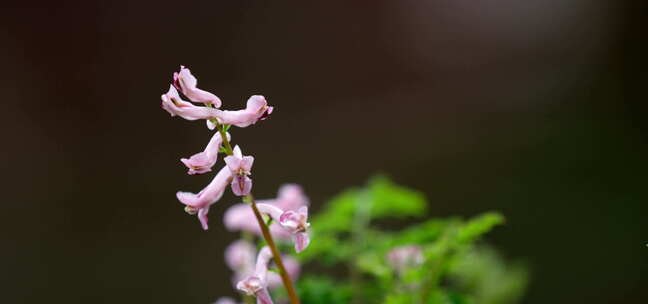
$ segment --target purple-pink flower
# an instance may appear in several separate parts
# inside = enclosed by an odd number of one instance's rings
[[[202,174],[211,171],[212,166],[216,163],[218,154],[221,147],[223,141],[221,136],[217,131],[211,139],[206,147],[203,152],[196,153],[189,158],[182,158],[181,160],[185,165],[189,169],[187,173],[191,175],[198,174]],[[227,137],[228,141],[232,138],[227,132]]]
[[[188,120],[211,119],[215,119],[218,115],[220,110],[202,106],[197,106],[187,101],[182,100],[175,88],[171,85],[167,93],[163,94],[161,97],[162,102],[161,104],[162,108],[168,112],[172,116],[178,116]]]
[[[268,105],[266,99],[260,95],[253,95],[248,99],[246,108],[242,110],[230,111],[225,110],[225,111],[218,110],[217,119],[220,124],[232,125],[243,128],[256,123],[257,121],[266,119],[273,111],[273,107]]]
[[[237,272],[244,272],[249,274],[253,271],[256,252],[256,248],[251,242],[244,240],[238,240],[228,246],[225,251],[225,261],[228,266],[233,270]]]
[[[296,184],[284,184],[279,188],[277,197],[272,203],[276,206],[284,210],[298,210],[300,207],[309,205],[309,201],[308,197],[304,193],[302,187]],[[263,201],[263,203],[270,203],[270,201]]]
[[[231,231],[244,231],[253,233],[257,235],[262,235],[261,230],[256,221],[255,216],[250,206],[244,203],[232,205],[225,213],[224,216],[224,223],[227,229]],[[257,203],[273,205],[283,210],[298,210],[300,207],[309,205],[308,197],[306,197],[301,187],[296,184],[285,184],[280,187],[277,198],[273,199],[258,200]],[[283,228],[276,222],[268,227],[273,236],[280,240],[286,241],[291,239],[292,234]]]
[[[221,297],[216,301],[212,304],[237,304],[237,302],[232,299],[228,297]]]
[[[399,273],[403,273],[406,269],[414,267],[419,266],[424,262],[424,259],[422,250],[419,246],[413,245],[405,245],[396,247],[389,251],[387,255],[387,260],[392,267]]]
[[[268,265],[272,256],[270,248],[266,246],[261,249],[258,255],[255,267],[255,273],[242,280],[237,283],[237,289],[242,291],[251,296],[255,296],[257,300],[257,304],[272,304],[273,302],[267,289],[268,285],[267,279]]]
[[[240,281],[254,274],[255,266],[255,260],[256,250],[254,245],[250,242],[246,240],[238,240],[226,247],[225,254],[225,263],[234,271],[232,279],[235,285]],[[292,257],[288,256],[281,256],[286,270],[289,276],[292,280],[296,280],[299,276],[300,270],[300,266],[298,261]],[[282,285],[282,280],[279,274],[274,272],[269,272],[267,275],[267,287],[270,289],[274,289]]]
[[[255,158],[251,156],[243,156],[240,147],[237,145],[233,150],[233,155],[228,156],[224,159],[233,177],[231,187],[234,194],[238,196],[244,196],[249,194],[252,188],[252,180],[248,177],[251,173],[251,169]]]
[[[208,230],[208,223],[207,214],[211,205],[220,199],[232,178],[231,172],[227,167],[223,167],[209,184],[202,190],[196,194],[189,192],[177,192],[176,195],[179,201],[186,206],[185,211],[190,214],[197,214],[204,230]]]
[[[291,233],[295,247],[295,249],[298,253],[305,249],[310,244],[310,239],[307,230],[310,225],[308,222],[308,207],[305,206],[301,207],[296,211],[291,210],[285,211],[271,204],[266,204],[260,203],[256,205],[261,213],[267,214],[279,223],[282,228]]]
[[[215,108],[219,108],[221,105],[221,100],[215,95],[211,93],[197,88],[197,81],[196,77],[192,75],[189,69],[181,65],[179,72],[174,72],[173,77],[173,86],[177,89],[181,91],[187,98],[194,102],[200,102],[200,103],[213,105]]]

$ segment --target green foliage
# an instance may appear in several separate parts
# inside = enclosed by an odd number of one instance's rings
[[[390,218],[419,217],[423,216],[427,210],[427,203],[424,196],[421,192],[415,191],[395,184],[387,178],[383,176],[378,176],[371,179],[368,185],[369,198],[371,201],[371,219],[384,218]]]
[[[457,241],[464,243],[468,243],[473,242],[484,234],[488,232],[495,226],[504,223],[504,218],[501,214],[493,212],[488,212],[472,219],[466,223],[461,227],[457,236]]]
[[[527,273],[523,265],[506,263],[493,251],[478,244],[483,236],[495,227],[504,223],[504,217],[496,212],[488,212],[466,220],[457,217],[420,220],[425,217],[428,205],[422,193],[395,184],[382,175],[371,179],[366,187],[347,190],[332,199],[321,212],[311,218],[313,243],[299,257],[304,262],[316,262],[325,267],[340,270],[349,281],[336,281],[322,276],[314,277],[305,276],[298,282],[303,303],[376,303],[399,304],[403,303],[494,304],[518,303],[527,283]],[[397,247],[413,245],[420,249],[422,260],[415,265],[400,269],[389,263],[387,257],[390,251]],[[383,219],[396,219],[419,222],[398,231],[388,231],[374,227],[374,221]]]
[[[312,276],[298,280],[297,286],[302,303],[315,304],[347,303],[351,300],[352,290],[348,284],[344,284],[322,276]]]
[[[465,253],[458,257],[449,272],[449,278],[458,284],[463,289],[473,291],[472,295],[476,303],[493,304],[498,304],[517,303],[521,298],[528,282],[528,273],[525,266],[520,263],[506,264],[504,260],[499,256],[495,250],[489,247],[482,246]]]

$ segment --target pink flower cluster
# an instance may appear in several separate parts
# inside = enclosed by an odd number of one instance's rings
[[[254,124],[258,121],[266,118],[273,112],[273,107],[268,106],[267,102],[263,96],[259,95],[254,95],[249,98],[245,109],[232,111],[224,110],[220,110],[222,102],[217,96],[211,93],[197,88],[197,80],[186,67],[181,66],[179,72],[174,73],[172,82],[167,93],[162,95],[162,108],[166,110],[172,116],[178,116],[188,120],[195,120],[206,119],[209,129],[214,129],[215,125],[212,120],[224,125],[232,125],[243,128]],[[178,92],[178,90],[191,101],[191,102],[182,100]],[[207,106],[196,106],[192,102],[203,104]]]
[[[307,221],[309,200],[305,195],[301,187],[295,184],[286,184],[280,188],[276,199],[264,200],[260,200],[257,205],[260,212],[269,216],[274,220],[272,225],[269,227],[272,234],[281,240],[292,239],[294,243],[296,252],[300,252],[306,248],[310,242],[310,240],[307,229],[310,225]],[[255,217],[253,212],[244,202],[231,207],[225,212],[224,219],[225,226],[231,231],[244,231],[256,234],[261,236],[261,231],[254,219]]]
[[[173,80],[167,92],[161,96],[161,106],[172,116],[178,116],[187,120],[205,120],[210,131],[218,128],[203,151],[179,160],[186,166],[188,175],[196,175],[211,172],[218,160],[218,154],[225,151],[228,155],[223,158],[225,164],[216,174],[210,183],[198,193],[179,191],[175,195],[184,206],[187,213],[197,216],[204,230],[208,229],[208,213],[211,206],[221,199],[228,186],[236,196],[252,198],[251,193],[253,183],[250,177],[254,160],[254,156],[244,155],[238,144],[232,149],[230,145],[231,135],[226,131],[232,126],[244,128],[268,117],[273,111],[263,96],[254,95],[249,98],[244,109],[236,110],[221,110],[222,102],[220,98],[213,94],[197,87],[198,81],[187,68],[181,66],[180,71],[173,74]],[[246,240],[238,240],[226,248],[225,257],[227,264],[234,271],[233,280],[236,288],[245,293],[256,298],[258,304],[272,304],[272,300],[268,291],[285,283],[279,274],[268,271],[273,249],[264,246],[257,254],[254,244]],[[298,185],[288,184],[281,187],[277,199],[253,202],[261,213],[275,220],[269,228],[271,233],[280,241],[293,240],[296,252],[304,250],[310,242],[308,231],[308,199]],[[260,219],[258,222],[251,207],[244,203],[233,205],[225,214],[224,223],[229,230],[251,232],[261,236]],[[282,260],[287,274],[293,280],[298,277],[300,269],[299,263],[291,256],[275,257]],[[231,298],[221,298],[216,303],[226,304],[236,303]]]
[[[223,125],[234,125],[240,127],[246,127],[266,118],[273,111],[273,107],[267,105],[267,102],[263,96],[255,95],[249,98],[246,109],[232,111],[220,110],[222,102],[216,95],[198,88],[196,79],[187,68],[181,66],[180,71],[173,74],[173,81],[167,93],[162,95],[162,107],[172,116],[178,116],[188,120],[206,119],[209,128],[214,129],[217,123]],[[224,158],[226,164],[206,187],[197,193],[179,191],[176,195],[179,201],[186,206],[185,211],[190,214],[197,214],[203,229],[208,230],[208,220],[207,216],[210,206],[221,198],[227,186],[231,185],[232,192],[238,196],[245,196],[250,193],[252,186],[251,171],[254,159],[252,156],[243,156],[240,147],[236,146],[233,150],[233,154]],[[220,133],[216,132],[212,137],[204,151],[195,154],[188,158],[182,158],[181,162],[188,168],[188,174],[192,175],[210,172],[216,163],[223,144],[223,139]],[[181,98],[181,93],[192,102],[186,101]],[[226,133],[227,141],[231,139],[230,135]],[[205,106],[194,105],[194,103],[199,103]]]

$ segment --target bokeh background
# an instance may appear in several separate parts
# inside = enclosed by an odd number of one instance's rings
[[[173,194],[178,190],[199,191],[212,176],[189,177],[178,160],[202,149],[211,136],[203,124],[172,118],[160,108],[160,97],[180,63],[189,66],[198,77],[200,86],[219,95],[227,108],[241,108],[249,95],[263,93],[276,108],[270,119],[233,133],[234,141],[256,156],[254,177],[256,197],[273,197],[281,183],[298,182],[305,187],[316,209],[345,187],[362,184],[377,171],[427,194],[433,216],[472,215],[488,210],[501,210],[509,222],[488,237],[506,257],[528,261],[533,277],[524,303],[644,303],[648,296],[647,146],[645,21],[634,1],[560,0],[410,1],[274,1],[141,2],[137,1],[60,1],[1,4],[0,17],[2,180],[0,303],[207,303],[222,295],[234,295],[222,255],[223,248],[236,237],[218,223],[225,208],[238,200],[229,193],[210,211],[211,229],[204,233],[195,218],[185,214]]]

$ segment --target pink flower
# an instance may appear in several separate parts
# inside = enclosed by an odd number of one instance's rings
[[[257,304],[272,304],[273,302],[267,289],[268,285],[267,278],[268,265],[272,256],[271,250],[265,245],[258,254],[254,274],[242,280],[237,283],[237,289],[242,291],[251,296],[255,296],[257,299]]]
[[[260,203],[257,206],[260,212],[267,214],[279,223],[282,228],[291,233],[295,247],[296,252],[300,252],[306,248],[310,244],[310,239],[307,230],[310,225],[307,221],[308,217],[308,207],[304,206],[300,207],[298,211],[289,210],[285,211],[273,205]]]
[[[401,273],[407,269],[413,267],[420,266],[424,261],[422,250],[419,246],[411,245],[406,245],[393,248],[387,255],[387,260],[389,263],[397,272]]]
[[[261,230],[258,224],[251,208],[248,204],[240,203],[232,206],[225,212],[223,221],[227,229],[231,231],[245,231],[253,233],[257,235],[261,235]],[[281,186],[278,192],[278,196],[276,199],[260,200],[256,201],[260,204],[266,204],[273,205],[283,210],[297,210],[303,206],[307,206],[309,202],[308,198],[304,194],[302,189],[299,185],[293,184],[286,184]],[[269,228],[273,236],[280,240],[287,241],[293,235],[283,228],[275,221]]]
[[[253,270],[254,266],[256,250],[255,246],[251,242],[244,240],[237,240],[226,248],[225,253],[225,259],[226,263],[232,270],[245,272],[247,271],[251,272]]]
[[[207,215],[210,206],[221,198],[227,186],[230,182],[232,178],[230,170],[226,167],[223,167],[209,184],[197,194],[186,192],[177,191],[176,195],[179,201],[186,206],[185,211],[190,214],[197,214],[204,230],[208,230],[208,222]]]
[[[187,120],[214,119],[218,116],[220,110],[212,108],[200,106],[197,106],[187,101],[181,99],[176,89],[171,85],[168,92],[161,96],[162,103],[161,106],[165,110],[172,116],[179,116]]]
[[[203,152],[196,153],[189,158],[182,158],[181,161],[186,165],[188,169],[187,173],[191,175],[198,174],[202,174],[211,171],[211,167],[216,163],[219,150],[220,150],[222,142],[222,137],[217,131],[212,137],[208,144]],[[227,132],[227,138],[229,142],[231,136]]]
[[[224,111],[218,110],[217,121],[222,124],[233,125],[242,128],[254,124],[259,120],[263,120],[269,116],[273,112],[273,107],[267,105],[266,99],[260,95],[254,95],[248,99],[246,108],[242,110],[232,111]]]
[[[251,242],[244,240],[237,240],[226,248],[225,253],[225,260],[227,265],[232,269],[234,273],[232,278],[235,286],[239,281],[243,280],[249,276],[254,275],[256,249]],[[300,269],[299,263],[295,258],[288,256],[283,256],[282,258],[286,270],[290,278],[294,281],[299,277]],[[269,272],[267,275],[267,283],[269,289],[275,289],[283,285],[280,274],[273,272]]]
[[[191,73],[189,69],[181,65],[180,68],[180,72],[174,72],[173,77],[173,86],[182,92],[189,99],[194,102],[198,102],[206,104],[210,104],[217,108],[221,107],[221,100],[215,95],[211,93],[197,88],[197,79]]]
[[[309,206],[309,201],[308,197],[304,193],[302,187],[296,184],[284,184],[279,188],[278,195],[274,202],[275,206],[276,206],[284,210],[296,210],[303,206]]]
[[[228,297],[221,297],[216,301],[212,304],[238,304],[234,300]]]
[[[233,177],[231,187],[235,195],[240,196],[244,196],[250,193],[252,186],[252,180],[248,177],[251,173],[251,169],[255,158],[251,156],[243,156],[240,148],[237,144],[233,151],[233,155],[225,157],[225,161]]]
[[[251,242],[244,240],[237,240],[225,249],[225,258],[226,264],[234,271],[232,278],[234,286],[240,281],[248,276],[253,274],[255,265],[256,248]]]

